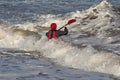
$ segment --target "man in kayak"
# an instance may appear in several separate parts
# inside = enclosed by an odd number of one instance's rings
[[[52,38],[56,39],[61,36],[63,35],[67,35],[68,34],[68,30],[65,26],[64,29],[64,31],[59,30],[61,29],[56,30],[57,26],[57,24],[56,23],[52,23],[50,26],[51,30],[49,30],[46,34],[46,35],[48,39],[52,39]]]

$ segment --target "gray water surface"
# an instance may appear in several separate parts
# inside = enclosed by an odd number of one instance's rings
[[[95,5],[101,2],[103,0],[0,0],[0,20],[6,21],[12,23],[19,23],[28,21],[32,21],[36,20],[42,15],[51,14],[55,14],[55,15],[59,14],[63,14],[76,11],[79,10],[81,11],[86,9],[93,5]],[[111,5],[118,6],[120,5],[120,1],[118,0],[107,0],[113,4]]]

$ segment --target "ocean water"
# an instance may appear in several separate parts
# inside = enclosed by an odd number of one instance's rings
[[[87,9],[91,6],[95,5],[102,1],[103,0],[19,0],[21,1],[17,0],[0,0],[0,19],[6,21],[13,23],[20,23],[28,21],[34,21],[38,19],[41,15],[51,14],[55,14],[56,15],[61,14],[63,15],[67,13],[72,12],[79,10],[81,11]],[[109,2],[111,2],[114,6],[118,6],[120,5],[120,1],[118,0],[109,0]]]
[[[120,23],[119,25],[120,19],[120,7],[119,9],[120,1],[118,0],[0,0],[0,80],[58,80],[120,80]],[[58,26],[57,29],[58,29],[67,23],[70,19],[76,19],[76,22],[72,23],[72,24],[67,26],[69,31],[68,35],[63,36],[54,41],[54,39],[48,40],[45,34],[49,29],[49,27],[52,22],[56,22]]]

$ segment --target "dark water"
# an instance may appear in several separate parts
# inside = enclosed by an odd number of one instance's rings
[[[41,15],[52,14],[63,14],[76,11],[79,10],[84,10],[88,8],[93,5],[97,4],[103,0],[0,0],[0,20],[1,20],[13,23],[17,23],[29,21],[38,19]],[[107,0],[110,2],[115,6],[119,6],[120,4],[120,0]]]

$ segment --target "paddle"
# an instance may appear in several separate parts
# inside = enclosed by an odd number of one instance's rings
[[[59,30],[67,26],[68,25],[72,24],[72,23],[76,22],[76,19],[73,19],[69,20],[67,24],[66,24],[62,27],[59,29],[57,30]]]

